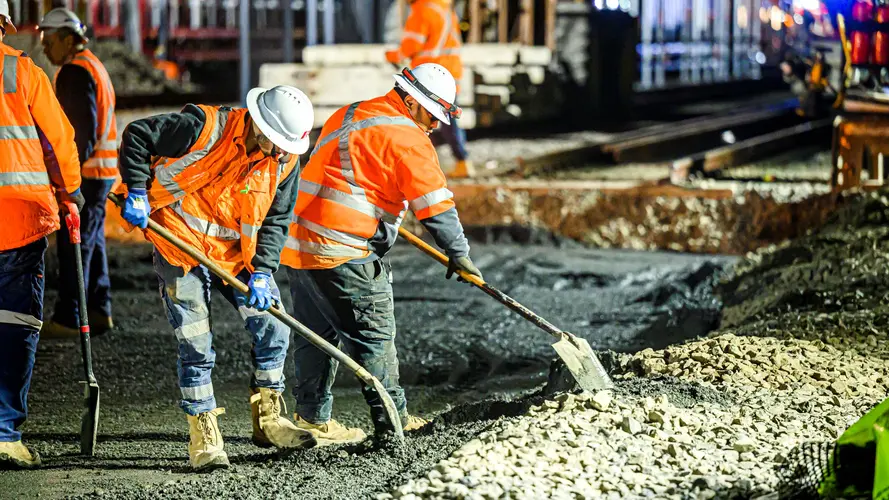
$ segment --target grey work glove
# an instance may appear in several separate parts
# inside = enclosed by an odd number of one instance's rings
[[[81,213],[85,204],[85,199],[79,188],[72,193],[68,193],[62,190],[57,190],[55,193],[57,201],[61,207],[67,202],[74,203],[77,207],[79,213]]]
[[[451,279],[451,278],[457,270],[460,270],[484,280],[482,274],[477,267],[476,267],[468,256],[464,256],[460,257],[449,257],[448,270],[447,268],[446,279]],[[458,274],[458,282],[467,282],[461,278]]]

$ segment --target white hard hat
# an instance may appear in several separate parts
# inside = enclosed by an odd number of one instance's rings
[[[419,102],[421,106],[443,123],[449,125],[451,116],[459,119],[460,109],[454,105],[456,97],[456,82],[450,72],[441,65],[433,63],[424,63],[411,70],[406,67],[401,74],[393,75],[398,86],[400,87]]]
[[[0,19],[5,20],[5,29],[11,34],[15,34],[17,30],[12,21],[10,13],[10,8],[7,0],[0,0]]]
[[[67,28],[71,30],[85,41],[86,37],[86,27],[74,12],[64,8],[55,8],[47,13],[40,22],[38,26],[39,30],[53,30],[63,28]]]
[[[314,125],[314,114],[313,107],[308,97],[300,90],[292,86],[280,85],[271,89],[255,88],[249,91],[246,98],[247,106],[251,117],[265,136],[275,145],[288,153],[300,155],[308,150],[310,141],[309,134]]]

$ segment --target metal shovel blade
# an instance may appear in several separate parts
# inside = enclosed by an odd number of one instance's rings
[[[400,416],[394,402],[382,384],[378,379],[373,378],[373,384],[375,389],[380,396],[384,406],[388,418],[393,428],[398,444],[403,444],[405,440],[403,427],[402,425]]]
[[[573,335],[567,332],[563,332],[563,337],[552,346],[565,364],[581,388],[590,392],[594,392],[613,388],[613,382],[591,348],[586,340]]]
[[[95,452],[97,437],[99,417],[100,395],[100,390],[97,382],[94,380],[85,384],[84,394],[85,408],[81,424],[81,454],[88,456],[94,456]]]

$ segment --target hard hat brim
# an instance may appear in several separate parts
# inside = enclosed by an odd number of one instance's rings
[[[4,30],[5,29],[7,33],[8,34],[15,34],[17,33],[17,29],[10,18],[6,16],[5,21],[6,21]]]
[[[445,112],[441,105],[430,99],[415,87],[403,76],[399,74],[392,75],[399,86],[418,101],[422,107],[428,111],[440,121],[446,125],[451,123],[449,114]]]
[[[259,100],[262,94],[269,89],[256,87],[250,90],[246,97],[246,104],[252,120],[256,123],[260,130],[271,142],[284,151],[291,154],[301,155],[308,151],[310,144],[310,137],[307,135],[302,139],[291,140],[273,129],[269,123],[264,120],[259,108]]]

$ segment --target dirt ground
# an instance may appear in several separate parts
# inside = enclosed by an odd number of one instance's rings
[[[236,314],[221,297],[215,294],[214,327],[217,361],[213,382],[220,405],[228,410],[219,420],[233,466],[229,471],[197,476],[187,469],[187,422],[177,404],[175,338],[164,316],[151,266],[149,245],[113,245],[111,262],[117,331],[94,341],[96,369],[102,390],[102,410],[97,458],[78,458],[78,428],[81,409],[79,348],[77,342],[47,341],[40,343],[30,399],[31,416],[24,429],[27,442],[40,452],[47,466],[36,472],[5,471],[0,474],[1,498],[104,496],[115,498],[212,498],[235,497],[363,498],[388,490],[424,472],[498,419],[521,414],[539,398],[530,394],[544,383],[553,354],[548,337],[467,285],[443,280],[444,269],[410,247],[399,246],[392,252],[402,378],[412,411],[435,420],[434,426],[408,437],[408,445],[400,452],[363,446],[317,449],[284,456],[254,447],[249,441],[250,419],[247,390],[250,368],[249,343]],[[473,257],[489,281],[562,327],[589,339],[593,347],[633,352],[645,347],[660,347],[705,334],[718,325],[720,305],[710,291],[735,258],[648,252],[590,250],[551,242],[545,245],[475,244]],[[370,429],[367,411],[352,377],[343,375],[336,390],[335,419]],[[49,257],[47,308],[52,308],[54,259]],[[624,389],[632,392],[651,391],[635,384]],[[283,288],[287,290],[286,273],[279,273]]]

